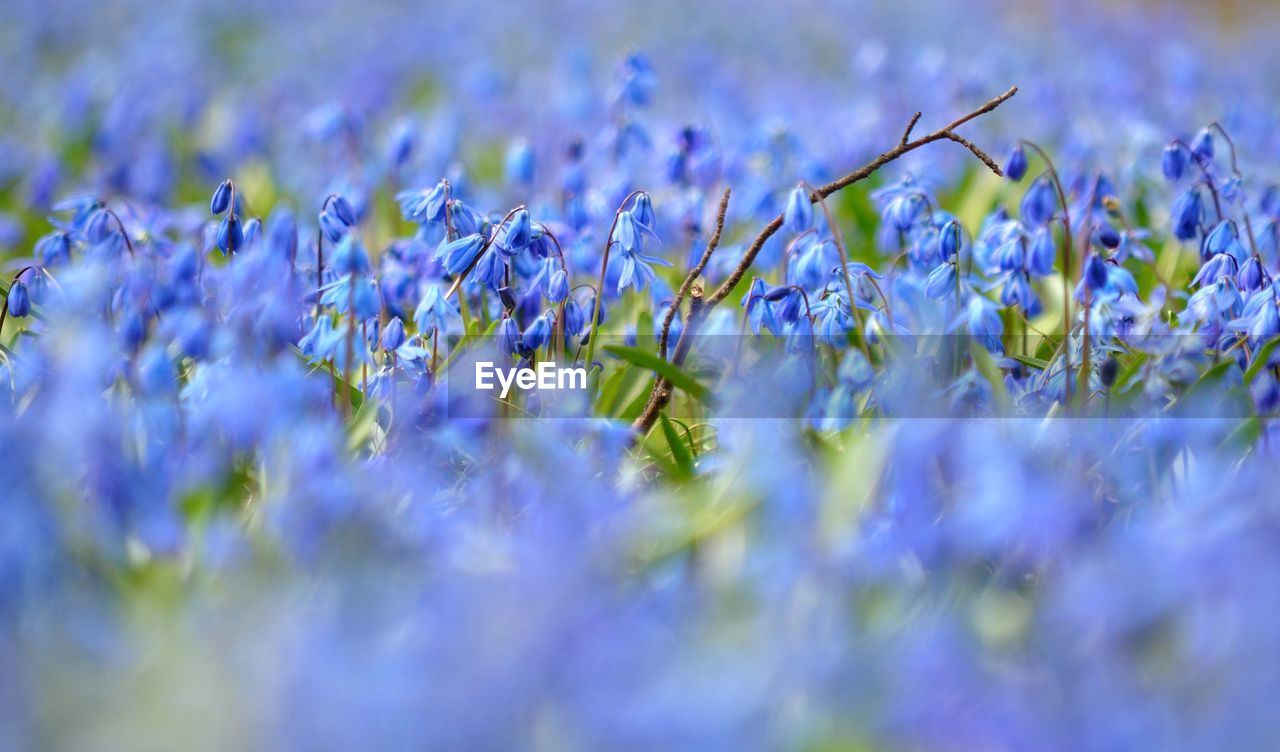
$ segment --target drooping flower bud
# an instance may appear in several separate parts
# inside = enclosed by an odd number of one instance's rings
[[[1187,162],[1186,154],[1179,143],[1171,143],[1165,147],[1162,157],[1162,171],[1165,178],[1171,182],[1179,180],[1184,175]]]
[[[949,260],[959,252],[961,245],[961,228],[958,222],[954,220],[950,220],[943,227],[940,232],[938,245],[941,256],[944,261]]]
[[[554,303],[558,303],[566,299],[569,293],[569,281],[567,273],[562,269],[557,269],[551,276],[547,288],[547,296],[550,301]]]
[[[335,195],[329,202],[330,209],[346,226],[354,226],[357,222],[355,211],[347,199],[339,195]]]
[[[1171,210],[1174,235],[1179,239],[1184,241],[1194,239],[1198,233],[1203,211],[1202,199],[1198,190],[1194,186],[1178,196]]]
[[[1094,237],[1095,241],[1100,245],[1109,249],[1114,249],[1119,246],[1121,238],[1119,232],[1114,228],[1109,225],[1102,225],[1095,230]]]
[[[349,231],[349,225],[342,220],[337,214],[330,210],[324,210],[319,215],[319,223],[321,230],[324,235],[330,242],[335,243],[339,242]]]
[[[400,318],[396,317],[390,320],[384,328],[381,337],[381,342],[384,348],[388,351],[392,351],[396,350],[403,345],[406,340],[406,336],[403,323]]]
[[[543,348],[550,340],[552,329],[553,314],[548,311],[536,318],[525,330],[521,336],[521,346],[528,351],[533,351]]]
[[[1108,276],[1107,272],[1106,265],[1097,253],[1091,253],[1085,263],[1084,280],[1087,288],[1095,292],[1103,288],[1107,283]]]
[[[513,355],[520,349],[521,341],[521,334],[517,323],[510,316],[504,316],[499,325],[496,336],[499,350],[505,354]]]
[[[1058,207],[1058,198],[1053,184],[1047,175],[1036,180],[1028,190],[1022,201],[1020,210],[1022,218],[1029,225],[1038,226],[1047,224],[1052,218]]]
[[[1011,151],[1004,165],[1003,170],[1006,178],[1013,182],[1020,182],[1026,174],[1028,167],[1028,162],[1024,148],[1021,144],[1017,144]]]
[[[244,237],[242,225],[238,216],[234,214],[227,214],[220,223],[216,237],[217,247],[225,254],[232,253],[241,249],[244,244]]]
[[[8,314],[13,317],[18,318],[26,317],[30,313],[31,303],[29,293],[26,285],[20,281],[15,281],[11,287],[8,294],[7,304]]]
[[[797,185],[789,194],[784,213],[784,224],[789,231],[799,233],[809,229],[813,221],[813,206],[809,196],[802,185]]]
[[[230,206],[232,183],[230,179],[225,179],[216,188],[212,196],[210,204],[210,210],[213,215],[219,215],[226,211]]]
[[[1207,127],[1199,132],[1191,144],[1191,149],[1194,156],[1203,161],[1211,161],[1214,156],[1214,137],[1211,129]]]
[[[651,198],[648,193],[641,192],[635,199],[632,213],[636,223],[643,227],[653,231],[656,220],[656,215],[654,211]]]

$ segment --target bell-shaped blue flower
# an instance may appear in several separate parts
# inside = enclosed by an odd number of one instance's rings
[[[210,204],[210,210],[213,215],[219,215],[226,211],[230,206],[232,183],[230,179],[226,179],[219,184],[213,193]]]
[[[813,225],[813,205],[807,192],[802,185],[798,185],[789,193],[784,213],[784,225],[786,229],[794,233],[801,233]]]
[[[436,259],[442,262],[447,272],[452,276],[459,275],[472,265],[485,244],[483,236],[478,233],[474,233],[456,239],[439,247],[436,254]]]
[[[1267,274],[1258,255],[1253,255],[1242,265],[1236,277],[1237,285],[1240,290],[1247,292],[1262,289],[1267,281]]]
[[[1022,144],[1018,144],[1012,149],[1005,162],[1003,169],[1006,178],[1013,182],[1020,182],[1026,174],[1028,167],[1028,162],[1025,150]]]
[[[529,213],[526,209],[519,209],[513,213],[503,228],[501,236],[495,245],[508,256],[513,256],[528,248],[532,240],[532,225]]]
[[[527,351],[535,351],[544,347],[550,341],[554,316],[551,311],[547,311],[533,320],[521,335],[521,346]]]
[[[1198,233],[1203,213],[1202,197],[1194,186],[1181,193],[1175,201],[1171,211],[1174,236],[1183,241],[1194,239]]]
[[[393,317],[383,329],[381,336],[381,342],[384,349],[388,351],[396,351],[407,339],[405,332],[403,322],[397,317]]]
[[[547,299],[554,303],[558,303],[565,300],[568,296],[570,288],[568,276],[566,272],[562,269],[556,269],[550,276],[547,285]]]
[[[1202,161],[1211,161],[1214,156],[1214,138],[1211,128],[1206,127],[1199,132],[1191,144],[1191,150],[1193,155],[1198,159]]]
[[[7,304],[8,314],[13,317],[18,318],[26,317],[30,312],[31,308],[31,303],[27,285],[20,281],[15,281],[10,288],[8,293]]]
[[[501,352],[508,355],[515,355],[521,348],[521,334],[518,324],[513,318],[504,315],[497,329],[496,338],[498,347]]]
[[[950,220],[939,230],[938,245],[938,250],[942,260],[948,261],[958,253],[961,247],[962,236],[960,223],[955,220]]]
[[[1175,142],[1165,146],[1162,157],[1162,172],[1165,178],[1171,182],[1177,181],[1184,175],[1187,164],[1187,156],[1181,144]]]
[[[216,245],[224,254],[236,252],[244,246],[244,237],[242,225],[237,214],[228,214],[220,222],[216,237]]]
[[[1041,226],[1046,224],[1051,220],[1058,208],[1058,199],[1055,188],[1048,175],[1038,178],[1029,188],[1022,201],[1020,209],[1022,218],[1028,226]]]

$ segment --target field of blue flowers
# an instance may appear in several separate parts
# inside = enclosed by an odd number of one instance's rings
[[[0,0],[0,750],[794,750],[799,751],[1278,750],[1280,742],[1280,515],[1280,129],[1280,13],[1258,3],[868,0],[864,2],[426,3]],[[472,380],[481,361],[506,369],[554,365],[585,374],[580,386],[484,392]]]

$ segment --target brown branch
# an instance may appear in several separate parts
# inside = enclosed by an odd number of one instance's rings
[[[917,110],[910,120],[906,128],[900,141],[900,145],[904,145],[908,143],[910,135],[923,114]]]
[[[866,179],[886,165],[923,146],[942,140],[951,140],[963,145],[998,176],[1004,175],[997,163],[976,145],[953,132],[955,128],[994,110],[1017,93],[1016,86],[940,129],[914,140],[908,140],[920,115],[913,116],[899,144],[856,170],[818,188],[810,194],[810,201],[816,203],[849,186]],[[671,359],[677,367],[683,364],[697,330],[708,314],[734,290],[744,277],[766,242],[781,229],[785,215],[779,214],[763,228],[749,246],[729,277],[705,300],[695,293],[691,300],[690,313]],[[657,377],[645,408],[632,424],[636,438],[647,434],[671,399],[673,386],[665,377]]]
[[[659,357],[666,359],[670,329],[680,306],[709,262],[712,255],[718,247],[722,234],[731,193],[731,189],[725,188],[720,202],[714,231],[698,263],[689,272],[680,287],[676,297],[668,309],[662,324],[659,340]]]

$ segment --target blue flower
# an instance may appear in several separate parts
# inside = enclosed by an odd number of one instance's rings
[[[563,315],[564,330],[567,335],[572,336],[577,336],[584,330],[589,313],[584,312],[582,308],[574,298],[570,295],[565,301]]]
[[[759,335],[762,325],[776,336],[781,330],[781,323],[774,312],[772,304],[768,303],[764,297],[769,290],[769,286],[757,276],[752,281],[747,294],[741,302],[747,313],[748,320],[753,332]]]
[[[1003,171],[1007,179],[1013,182],[1020,182],[1026,174],[1028,167],[1028,161],[1023,145],[1018,143],[1011,151],[1006,160]]]
[[[1199,132],[1191,144],[1191,150],[1193,155],[1198,159],[1205,162],[1213,160],[1214,154],[1214,138],[1211,128],[1206,127]]]
[[[1027,268],[1029,272],[1042,277],[1052,273],[1054,267],[1056,250],[1052,231],[1047,227],[1042,227],[1036,231],[1033,237],[1027,260]]]
[[[616,244],[625,252],[631,252],[639,249],[641,241],[640,234],[636,229],[634,217],[630,211],[621,211],[618,215],[611,241]]]
[[[1171,211],[1174,236],[1183,241],[1194,239],[1198,233],[1203,213],[1202,197],[1194,185],[1178,196]]]
[[[884,219],[889,225],[900,233],[910,230],[920,215],[925,205],[924,197],[914,192],[902,192],[888,203],[884,211]]]
[[[361,274],[367,274],[371,269],[370,261],[367,253],[362,244],[352,235],[346,235],[337,246],[330,261],[330,268],[340,275]]]
[[[238,215],[232,213],[223,218],[219,226],[216,237],[217,247],[224,253],[231,253],[240,250],[244,244],[244,238],[243,229]]]
[[[20,318],[27,316],[30,312],[31,306],[30,298],[27,286],[22,281],[14,281],[8,292],[7,305],[8,314],[13,317]]]
[[[357,222],[356,212],[346,198],[340,195],[334,195],[329,200],[329,209],[341,222],[350,227],[356,226]]]
[[[213,215],[219,215],[226,211],[230,205],[232,183],[230,179],[226,179],[219,184],[212,196],[210,204],[210,210]]]
[[[335,213],[329,210],[325,210],[320,213],[318,219],[321,230],[324,235],[330,242],[337,243],[349,233],[350,226],[345,222]]]
[[[670,262],[655,256],[643,254],[636,251],[623,251],[621,262],[622,266],[616,289],[620,293],[626,288],[633,285],[639,290],[643,290],[648,283],[654,280],[655,273],[651,265],[671,266]]]
[[[50,267],[65,263],[70,260],[71,243],[70,238],[66,232],[59,230],[43,236],[36,242],[34,249],[35,256],[40,265]]]
[[[1108,276],[1106,266],[1102,259],[1095,253],[1091,253],[1086,260],[1083,275],[1083,280],[1087,288],[1092,291],[1097,291],[1104,287],[1107,283]]]
[[[458,316],[456,309],[446,300],[439,287],[431,284],[415,310],[414,320],[419,332],[425,336],[437,332],[445,331],[449,322]]]
[[[384,328],[381,335],[381,342],[384,349],[388,351],[394,351],[400,348],[406,341],[406,337],[403,322],[397,317],[390,320]]]
[[[448,274],[452,276],[458,276],[472,265],[485,244],[485,238],[477,232],[456,239],[439,247],[434,258],[442,262]]]
[[[448,194],[445,181],[442,180],[430,189],[426,190],[406,191],[397,194],[396,199],[400,206],[402,215],[406,220],[419,224],[438,223],[444,221],[445,217],[446,201]]]
[[[535,164],[534,153],[528,141],[524,139],[517,139],[509,145],[504,160],[504,169],[507,181],[512,184],[526,186],[533,184]]]
[[[547,311],[533,320],[521,335],[520,341],[523,350],[529,352],[538,350],[547,345],[551,337],[554,319],[554,315],[551,311]]]
[[[503,227],[499,237],[495,244],[506,256],[511,257],[528,248],[532,241],[532,225],[529,212],[524,209],[518,209],[513,213]]]
[[[961,247],[962,237],[960,224],[954,220],[950,220],[939,230],[938,250],[942,260],[947,261],[956,255]]]
[[[1267,282],[1267,274],[1258,256],[1253,255],[1242,265],[1236,277],[1237,284],[1240,290],[1247,292],[1262,289]]]
[[[798,185],[789,193],[784,214],[784,225],[790,232],[799,233],[811,228],[813,221],[813,205],[807,192],[802,185]]]
[[[1021,204],[1021,215],[1024,222],[1031,226],[1041,226],[1046,224],[1051,220],[1058,208],[1058,198],[1055,187],[1050,178],[1046,175],[1037,179],[1027,191]]]
[[[1184,174],[1187,163],[1187,158],[1181,144],[1175,142],[1165,146],[1162,157],[1162,172],[1165,178],[1171,182],[1179,180]]]
[[[519,327],[515,320],[508,316],[504,315],[498,326],[496,337],[498,347],[501,352],[508,355],[513,355],[521,350],[521,335]]]
[[[653,208],[651,196],[648,193],[642,192],[633,200],[632,216],[639,227],[652,234],[654,232],[656,223],[656,214]]]
[[[971,295],[964,311],[961,322],[968,334],[981,342],[986,349],[995,354],[1004,351],[1001,338],[1003,334],[1003,323],[996,305],[989,300],[979,295]]]
[[[930,272],[927,279],[925,291],[928,298],[935,299],[941,299],[955,294],[956,266],[950,262],[944,262]]]
[[[547,285],[546,293],[549,300],[554,303],[558,303],[565,300],[568,296],[570,287],[567,273],[563,269],[557,268],[550,276]]]
[[[1234,257],[1226,253],[1216,253],[1207,262],[1202,265],[1192,281],[1192,285],[1211,285],[1224,278],[1233,277],[1237,274],[1237,263]]]

